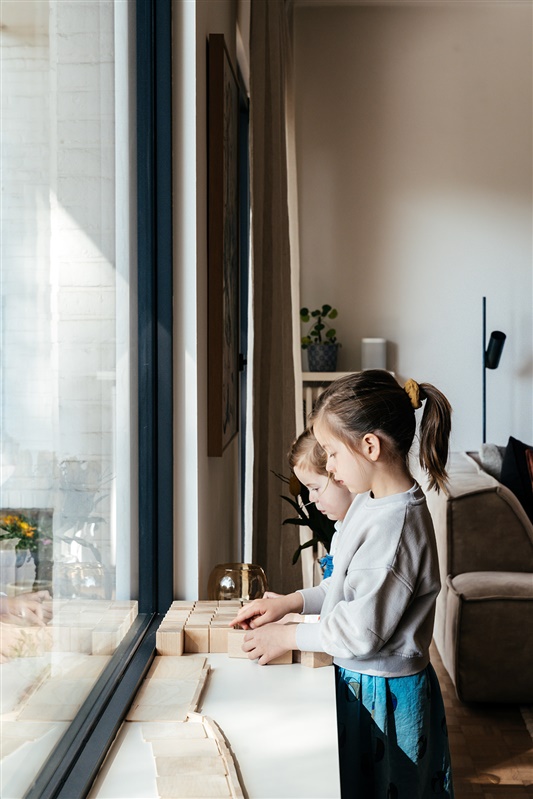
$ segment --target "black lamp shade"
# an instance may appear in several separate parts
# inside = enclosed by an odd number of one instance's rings
[[[489,369],[495,369],[498,367],[506,338],[506,334],[500,331],[492,331],[490,338],[485,354],[485,366]]]

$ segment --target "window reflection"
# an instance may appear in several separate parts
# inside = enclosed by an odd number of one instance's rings
[[[74,717],[137,614],[131,566],[135,552],[135,521],[130,512],[135,458],[130,435],[134,423],[130,370],[133,349],[131,304],[129,207],[132,207],[128,86],[128,3],[109,0],[26,0],[3,0],[0,5],[1,127],[0,167],[3,179],[1,223],[0,574],[0,756],[0,792],[5,798],[23,796],[48,754]]]

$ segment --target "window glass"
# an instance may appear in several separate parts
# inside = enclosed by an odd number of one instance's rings
[[[137,538],[133,482],[136,472],[134,381],[135,345],[132,288],[135,283],[133,251],[134,172],[129,154],[134,151],[130,125],[129,86],[133,85],[128,42],[130,3],[110,0],[2,0],[0,11],[1,122],[0,167],[2,178],[1,224],[0,417],[0,686],[1,796],[22,797],[54,745],[64,733],[135,618]]]

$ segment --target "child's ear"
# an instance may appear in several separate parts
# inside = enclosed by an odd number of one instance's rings
[[[379,437],[372,433],[368,433],[363,436],[362,443],[362,447],[363,453],[368,460],[374,462],[378,460],[380,454],[381,444]]]

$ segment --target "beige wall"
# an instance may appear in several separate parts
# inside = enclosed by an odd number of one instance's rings
[[[240,515],[238,491],[238,441],[234,438],[221,458],[207,458],[207,84],[206,64],[207,42],[210,33],[223,33],[232,61],[236,64],[236,0],[201,0],[195,3],[174,3],[174,107],[175,265],[175,392],[176,424],[175,437],[176,459],[175,482],[175,596],[189,598],[206,598],[207,580],[212,567],[217,563],[240,560]]]
[[[460,2],[347,6],[333,3],[326,7],[297,0],[295,12],[295,74],[297,113],[302,305],[330,302],[340,309],[336,326],[343,343],[339,369],[357,369],[360,365],[360,339],[379,335],[390,341],[390,367],[400,376],[433,382],[447,393],[455,409],[453,443],[454,449],[478,449],[481,442],[481,296],[488,296],[488,329],[503,329],[508,336],[499,370],[488,373],[488,440],[506,444],[509,435],[533,442],[532,213],[532,2]]]

